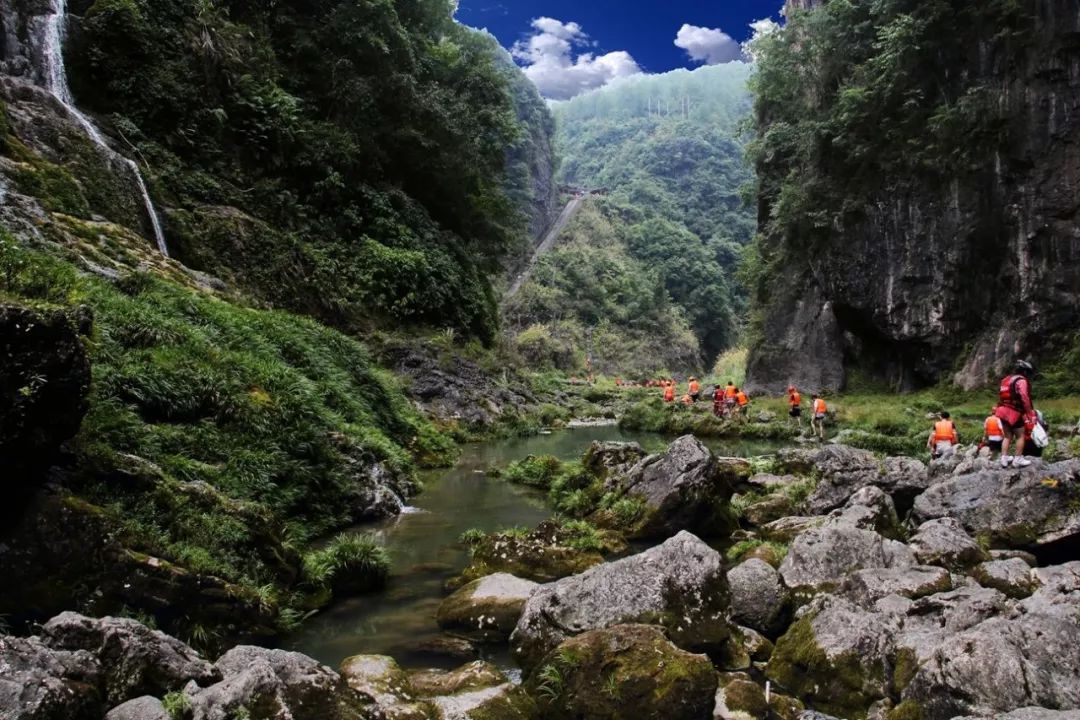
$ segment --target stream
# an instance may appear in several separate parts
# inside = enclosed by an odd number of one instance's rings
[[[286,648],[305,653],[334,668],[345,658],[357,654],[381,654],[393,656],[404,668],[437,667],[454,668],[463,661],[434,657],[421,646],[444,637],[435,622],[435,612],[445,595],[443,584],[469,564],[467,549],[457,541],[462,532],[474,527],[489,532],[520,525],[531,528],[552,515],[541,493],[486,476],[486,471],[533,454],[550,454],[565,460],[578,459],[593,441],[637,441],[650,453],[664,448],[671,439],[655,434],[625,432],[616,427],[591,427],[465,446],[456,467],[424,474],[424,491],[414,499],[414,506],[396,518],[355,529],[374,533],[389,551],[394,568],[386,589],[376,594],[344,599],[306,621],[303,627],[285,643]],[[773,452],[777,445],[734,439],[703,440],[717,455],[748,456]],[[514,667],[508,648],[483,648],[485,658],[505,669]]]

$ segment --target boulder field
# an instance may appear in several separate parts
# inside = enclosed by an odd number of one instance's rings
[[[756,472],[722,473],[730,464],[684,438],[663,454],[605,466],[606,482],[629,493],[644,481],[669,530],[654,547],[541,582],[500,572],[475,579],[448,595],[436,619],[449,634],[483,643],[507,643],[525,674],[519,683],[483,660],[450,671],[404,670],[389,656],[356,655],[334,670],[296,652],[237,646],[212,663],[182,642],[128,619],[60,614],[31,637],[0,636],[0,717],[13,720],[95,719],[122,720],[317,720],[582,719],[747,720],[751,718],[873,720],[1009,719],[1014,720],[1074,720],[1080,716],[1080,558],[1068,558],[1080,536],[1080,464],[1067,462],[1004,470],[971,452],[944,465],[889,458],[842,446],[785,452],[744,465]],[[734,497],[723,515],[740,526],[732,539],[712,547],[678,523],[699,524],[704,514],[681,511],[671,499],[693,485],[708,491],[711,513],[718,497]],[[761,524],[753,507],[781,498],[793,514]]]

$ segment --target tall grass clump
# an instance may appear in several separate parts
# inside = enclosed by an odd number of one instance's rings
[[[390,574],[391,560],[385,548],[369,535],[346,533],[338,536],[327,546],[309,553],[305,556],[303,566],[305,579],[316,585],[328,586],[336,592],[356,593],[376,590],[384,586]]]

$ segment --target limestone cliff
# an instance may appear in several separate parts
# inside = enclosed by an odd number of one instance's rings
[[[995,28],[956,28],[954,55],[961,64],[916,69],[939,80],[944,99],[977,87],[986,88],[995,118],[995,141],[968,163],[955,163],[936,174],[907,170],[882,174],[865,194],[841,196],[842,207],[817,208],[829,218],[812,230],[798,224],[765,230],[778,258],[793,248],[813,248],[796,261],[785,261],[766,271],[767,296],[757,339],[751,353],[748,385],[752,392],[778,392],[790,381],[808,389],[843,389],[853,370],[904,391],[948,379],[968,389],[990,382],[1018,354],[1051,361],[1075,328],[1080,308],[1080,48],[1080,15],[1076,0],[1037,0],[1026,4],[1022,42]],[[834,160],[843,151],[840,137],[815,158],[808,174],[835,187],[845,187],[849,167]],[[759,198],[759,219],[765,229],[781,200],[768,190],[769,174],[778,172],[765,160],[758,160],[764,189]],[[790,0],[787,14],[824,12],[817,0]],[[774,118],[760,113],[759,124],[763,135],[775,127]],[[835,88],[815,87],[811,78],[807,95],[827,96]],[[964,2],[945,3],[960,18]],[[907,138],[916,153],[921,137]],[[824,103],[848,101],[838,93]]]

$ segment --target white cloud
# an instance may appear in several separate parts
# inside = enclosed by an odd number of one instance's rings
[[[781,24],[776,22],[770,18],[764,18],[750,23],[749,27],[753,30],[752,35],[742,46],[744,55],[752,60],[756,60],[754,49],[755,43],[762,38],[771,34],[782,28]]]
[[[718,28],[714,29],[685,24],[680,29],[674,42],[676,46],[684,49],[692,60],[712,65],[734,61],[742,59],[742,49],[739,43],[729,35]]]
[[[543,96],[552,99],[568,99],[582,93],[605,85],[616,79],[640,73],[641,69],[629,52],[617,51],[601,55],[585,52],[574,56],[577,49],[595,45],[577,22],[564,23],[553,18],[541,17],[533,21],[534,34],[515,44],[511,50],[514,57],[523,63],[525,73],[536,85]]]

